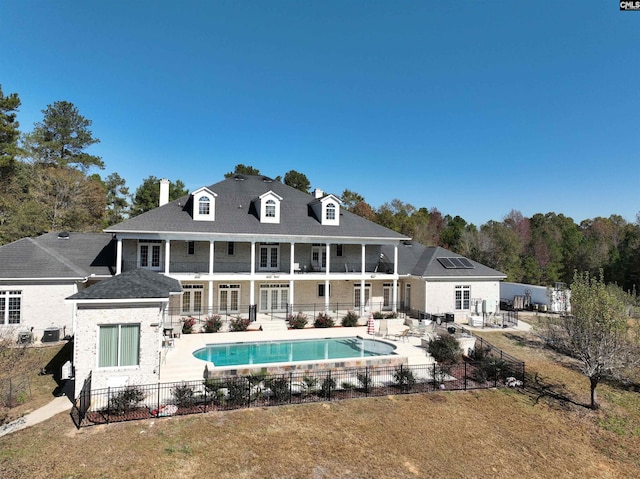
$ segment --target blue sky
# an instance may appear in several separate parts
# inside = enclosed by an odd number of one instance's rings
[[[17,91],[23,103],[18,116],[22,131],[30,131],[48,104],[61,100],[72,101],[92,123],[92,132],[102,141],[88,150],[103,157],[107,168],[100,174],[119,173],[133,192],[148,175],[182,180],[190,190],[217,182],[238,163],[251,165],[272,178],[293,169],[306,174],[313,186],[340,195],[346,188],[359,193],[374,207],[397,198],[416,207],[434,208],[478,225],[503,218],[513,208],[527,216],[551,211],[572,217],[576,221],[618,213],[631,222],[640,208],[640,121],[640,12],[621,12],[616,0],[514,1],[488,0],[434,1],[137,1],[0,0],[0,83],[5,94]]]

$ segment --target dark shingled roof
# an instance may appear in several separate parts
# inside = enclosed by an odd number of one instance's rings
[[[176,294],[181,292],[181,286],[179,281],[149,270],[137,269],[138,270],[129,271],[100,282],[67,298],[69,300],[98,300],[121,299],[153,299],[168,298],[170,294]]]
[[[506,278],[506,274],[471,260],[469,260],[474,267],[469,269],[446,269],[438,260],[438,258],[448,257],[449,258],[454,257],[463,258],[465,257],[440,247],[428,247],[419,243],[406,241],[399,245],[398,250],[398,273],[401,275],[410,275],[424,277],[428,279],[445,277],[450,278],[467,278],[472,279],[475,277],[493,277],[497,280]],[[386,246],[381,250],[387,258],[392,261],[393,255],[393,248]]]
[[[377,238],[391,241],[409,238],[340,208],[340,226],[322,225],[312,212],[310,205],[316,200],[313,196],[281,183],[262,176],[238,175],[206,187],[217,195],[215,199],[215,221],[193,221],[191,214],[191,196],[185,196],[111,227],[105,231],[117,233],[158,232],[206,233],[225,235],[247,234],[260,237],[271,236],[279,236],[365,238]],[[260,223],[254,203],[257,198],[270,190],[283,198],[280,207],[280,224]]]
[[[116,243],[111,234],[99,233],[65,233],[64,239],[59,238],[59,233],[45,233],[37,238],[24,238],[0,247],[0,279],[29,279],[50,278],[71,279],[84,278],[93,274],[99,276],[111,276],[115,271],[115,259]]]

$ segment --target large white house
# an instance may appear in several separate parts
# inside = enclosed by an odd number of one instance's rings
[[[411,239],[342,209],[339,197],[316,190],[312,196],[264,176],[235,175],[215,184],[202,187],[177,200],[168,202],[169,181],[161,181],[160,206],[105,230],[105,234],[47,234],[35,239],[28,238],[0,247],[0,325],[36,330],[38,338],[50,327],[60,328],[65,334],[76,335],[76,350],[81,342],[81,353],[76,353],[76,372],[80,361],[84,370],[116,372],[119,367],[118,359],[101,357],[100,344],[123,340],[118,334],[135,334],[125,326],[138,323],[140,333],[126,357],[126,370],[143,366],[146,354],[141,348],[145,341],[161,342],[162,326],[187,315],[202,316],[213,312],[259,319],[264,315],[283,318],[295,311],[356,310],[362,317],[376,311],[407,311],[417,314],[447,314],[462,322],[472,311],[496,312],[500,300],[499,283],[506,275],[444,249],[416,244]],[[125,277],[103,291],[97,281],[142,269],[177,281],[146,292],[142,276]],[[132,283],[142,287],[119,297]],[[157,348],[147,345],[146,350],[157,354]]]

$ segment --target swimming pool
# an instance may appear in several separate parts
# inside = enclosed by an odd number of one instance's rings
[[[298,340],[266,341],[239,343],[209,344],[193,353],[195,357],[204,361],[211,362],[216,366],[235,366],[261,364],[342,359],[393,355],[396,348],[394,345],[385,342],[357,337],[347,337],[345,338],[333,338]]]

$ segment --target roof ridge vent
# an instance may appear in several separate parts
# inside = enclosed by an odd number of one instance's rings
[[[240,175],[235,175],[234,178],[234,180],[239,181],[243,181],[245,180],[244,176]]]
[[[67,240],[70,238],[70,233],[66,231],[65,231],[58,233],[57,237],[58,239]]]
[[[266,183],[270,183],[274,181],[271,178],[264,176],[262,177],[262,181]]]

